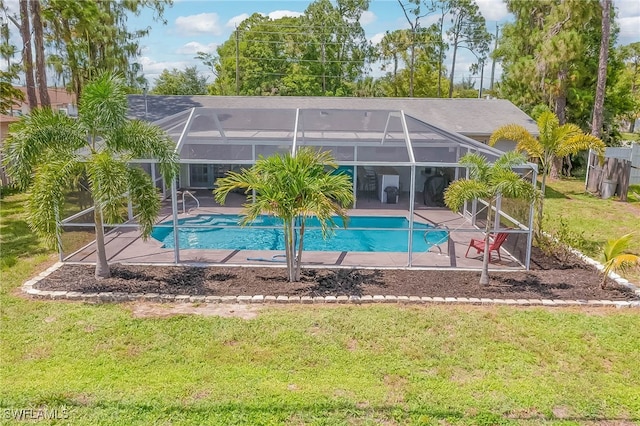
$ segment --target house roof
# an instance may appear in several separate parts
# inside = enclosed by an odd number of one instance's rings
[[[64,107],[70,104],[75,104],[75,95],[68,92],[62,88],[48,88],[47,90],[50,98],[51,106],[58,107]],[[15,86],[15,88],[21,91],[25,96],[25,101],[20,103],[14,104],[15,108],[20,108],[22,104],[27,105],[26,95],[27,97],[26,87],[22,86]],[[39,91],[36,90],[36,97],[38,101],[38,105],[40,102],[40,96]]]
[[[395,110],[311,108],[226,108],[194,107],[153,122],[173,138],[181,162],[190,163],[249,164],[261,157],[267,157],[277,153],[295,152],[299,148],[305,146],[318,150],[329,151],[340,165],[394,166],[413,165],[447,167],[455,167],[463,154],[471,152],[479,153],[490,161],[495,161],[503,152],[456,132],[451,132],[424,122],[402,111]],[[531,169],[533,165],[525,165],[524,169]]]
[[[146,120],[155,121],[194,107],[248,109],[300,108],[305,109],[376,110],[393,110],[402,111],[422,121],[446,130],[468,136],[489,136],[499,127],[506,124],[519,124],[535,135],[539,134],[535,121],[508,100],[494,99],[451,99],[429,98],[359,98],[337,97],[296,97],[274,96],[263,97],[231,96],[168,96],[146,95]],[[129,95],[129,116],[133,118],[145,119],[145,95]]]

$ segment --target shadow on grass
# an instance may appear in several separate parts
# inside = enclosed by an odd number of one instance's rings
[[[7,202],[3,200],[0,204],[1,217],[0,226],[0,268],[5,268],[13,266],[20,257],[37,255],[46,252],[46,248],[41,245],[41,241],[31,230],[25,220],[18,217],[12,217],[23,211],[23,206],[24,201],[11,201]]]
[[[548,183],[545,188],[545,199],[570,199],[564,193],[554,190]]]

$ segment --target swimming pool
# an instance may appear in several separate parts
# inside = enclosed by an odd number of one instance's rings
[[[240,227],[238,224],[242,216],[237,215],[221,214],[219,215],[200,215],[179,219],[179,245],[181,249],[220,249],[243,250],[284,250],[284,239],[281,220],[267,215],[260,216],[250,226]],[[409,221],[403,217],[367,216],[351,216],[348,221],[348,229],[342,228],[342,220],[338,217],[334,219],[339,226],[327,239],[323,239],[318,220],[313,218],[307,220],[304,239],[304,249],[310,251],[349,251],[372,252],[406,252],[408,247]],[[425,251],[434,245],[441,244],[448,240],[448,232],[444,230],[436,230],[429,224],[414,222],[413,243],[413,251]],[[174,248],[174,237],[172,221],[167,221],[154,228],[151,236],[162,243],[164,248]],[[430,228],[434,230],[425,234]]]

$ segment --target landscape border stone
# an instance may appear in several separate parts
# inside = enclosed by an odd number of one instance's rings
[[[263,295],[213,296],[159,293],[141,293],[107,292],[51,291],[34,288],[35,284],[48,276],[62,266],[64,262],[58,262],[36,276],[24,282],[21,289],[25,294],[36,299],[55,300],[67,300],[104,303],[134,301],[185,303],[228,303],[251,304],[281,303],[294,304],[319,304],[323,303],[340,304],[356,304],[373,303],[396,304],[464,304],[556,307],[569,306],[614,307],[619,309],[628,308],[640,308],[640,301],[580,300],[545,299],[501,299],[456,297],[426,297],[399,295],[350,295],[307,296]],[[618,283],[632,290],[640,299],[640,289],[626,279],[612,273],[608,276]],[[603,265],[575,250],[570,250],[585,262],[593,265],[601,270]]]

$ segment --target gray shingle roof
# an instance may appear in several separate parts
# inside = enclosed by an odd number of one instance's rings
[[[468,136],[488,136],[499,127],[506,124],[519,124],[536,136],[538,131],[535,121],[507,100],[493,99],[444,99],[422,98],[355,98],[333,97],[295,97],[273,96],[268,97],[220,96],[168,96],[148,95],[146,105],[146,120],[155,121],[188,109],[194,107],[267,109],[280,108],[305,108],[395,110],[400,110],[420,120],[446,130]],[[129,117],[134,118],[145,119],[145,97],[141,95],[129,95]]]

